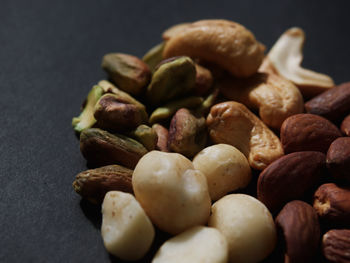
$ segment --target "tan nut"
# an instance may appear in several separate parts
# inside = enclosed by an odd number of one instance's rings
[[[186,26],[186,25],[170,34],[170,38],[166,43],[163,53],[164,58],[182,55],[185,55],[214,63],[225,69],[237,77],[245,77],[255,74],[263,59],[264,46],[256,40],[253,34],[243,26],[237,23],[225,20],[202,20]]]
[[[275,74],[258,73],[251,77],[246,79],[241,79],[229,77],[220,80],[219,84],[220,90],[226,98],[241,102],[251,108],[259,111],[259,114],[262,121],[269,126],[276,129],[280,129],[283,121],[290,116],[295,114],[302,113],[304,108],[303,102],[303,98],[299,90],[293,83],[282,77]]]
[[[262,72],[273,72],[279,74],[292,82],[298,86],[302,94],[307,97],[314,96],[334,86],[332,78],[327,75],[315,72],[301,67],[301,63],[303,59],[303,55],[302,50],[305,39],[305,34],[303,30],[297,27],[293,27],[284,32],[271,49],[259,70]]]
[[[224,143],[232,145],[239,149],[247,158],[250,166],[256,169],[261,170],[274,161],[283,155],[283,151],[281,143],[276,135],[258,118],[242,104],[234,101],[229,101],[214,105],[211,110],[207,118],[207,124],[210,136],[215,143]]]

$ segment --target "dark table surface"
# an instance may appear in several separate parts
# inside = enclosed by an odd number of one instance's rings
[[[93,84],[106,77],[100,66],[102,56],[109,52],[122,52],[141,56],[151,47],[160,41],[161,32],[173,24],[207,18],[226,18],[241,23],[254,32],[257,38],[269,48],[284,30],[292,26],[299,26],[305,30],[307,38],[304,51],[304,66],[331,75],[337,84],[349,80],[350,42],[349,1],[247,1],[169,1],[117,1],[69,0],[53,1],[39,0],[33,1],[1,0],[0,9],[0,166],[0,262],[104,262],[117,261],[105,251],[100,234],[99,207],[94,207],[83,201],[73,190],[71,185],[76,174],[86,168],[86,163],[80,153],[78,141],[71,128],[71,118],[79,113],[80,105]]]

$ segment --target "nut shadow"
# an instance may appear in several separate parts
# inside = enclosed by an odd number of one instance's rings
[[[80,204],[81,209],[83,212],[85,216],[93,225],[96,229],[100,229],[101,228],[102,218],[101,209],[101,205],[99,205],[93,204],[88,201],[84,199],[81,199]]]

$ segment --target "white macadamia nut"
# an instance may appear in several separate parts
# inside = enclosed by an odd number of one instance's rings
[[[205,176],[199,171],[194,169],[192,162],[181,154],[156,151],[151,151],[145,155],[140,159],[133,172],[132,183],[135,196],[153,223],[164,231],[173,234],[177,234],[195,225],[203,225],[207,223],[210,213],[211,202],[208,190],[207,182]]]
[[[179,263],[177,262],[186,263],[226,263],[228,259],[228,247],[226,239],[219,231],[214,228],[199,226],[195,226],[176,236],[170,239],[163,244],[158,251],[152,261],[152,263]]]
[[[153,241],[155,233],[154,228],[151,222],[140,205],[136,200],[134,196],[128,193],[117,191],[110,191],[105,196],[102,206],[102,212],[103,218],[101,230],[104,245],[108,252],[124,260],[137,260],[143,257],[149,249]]]
[[[246,187],[251,179],[251,171],[247,158],[238,149],[233,146],[226,144],[216,144],[206,148],[197,154],[193,160],[193,164],[196,169],[201,171],[206,176],[210,195],[212,200],[217,200],[229,192]]]
[[[243,194],[231,194],[225,196],[213,204],[212,209],[212,213],[209,220],[209,226],[218,229],[226,238],[229,248],[229,262],[242,263],[250,263],[259,262],[262,260],[272,252],[276,243],[276,231],[273,217],[263,203],[251,196]]]

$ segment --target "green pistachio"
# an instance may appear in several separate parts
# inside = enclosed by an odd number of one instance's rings
[[[142,59],[149,67],[153,73],[156,67],[163,59],[162,53],[164,48],[165,44],[166,43],[162,42],[152,48],[144,55]]]
[[[156,131],[152,128],[146,125],[142,124],[143,125],[140,125],[134,130],[129,135],[138,141],[145,146],[148,151],[154,150],[157,144],[158,138]]]

